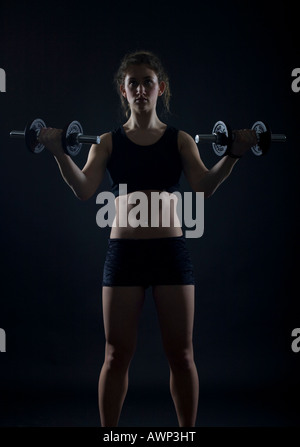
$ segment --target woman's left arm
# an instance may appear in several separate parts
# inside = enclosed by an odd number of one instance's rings
[[[234,158],[226,155],[210,169],[206,167],[201,159],[198,148],[193,138],[185,132],[179,130],[178,141],[179,149],[182,159],[184,173],[193,191],[198,192],[203,192],[206,198],[210,197],[230,174],[234,166],[237,162],[239,158]],[[231,152],[232,154],[240,157],[248,150],[257,143],[257,139],[255,131],[249,130],[239,130],[235,132],[235,139],[232,145]]]

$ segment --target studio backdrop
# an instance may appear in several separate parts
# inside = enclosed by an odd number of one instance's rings
[[[81,4],[32,2],[19,4],[3,0],[1,5],[0,28],[1,91],[0,96],[1,217],[0,374],[0,426],[7,426],[99,426],[97,386],[105,345],[101,300],[102,272],[110,229],[97,226],[97,194],[110,189],[108,175],[89,201],[79,201],[61,178],[55,159],[47,150],[35,155],[27,149],[24,138],[10,139],[11,130],[24,131],[26,124],[37,118],[44,120],[47,126],[62,128],[71,121],[78,119],[86,135],[100,135],[125,122],[113,80],[121,59],[127,52],[143,49],[152,51],[160,57],[169,75],[172,96],[170,114],[160,119],[192,135],[210,134],[216,121],[222,120],[235,129],[251,128],[258,119],[268,123],[273,133],[287,135],[286,143],[273,142],[267,154],[259,157],[250,150],[236,165],[231,175],[211,198],[204,202],[204,231],[201,237],[187,239],[196,274],[196,305],[194,335],[195,360],[199,371],[200,395],[197,426],[299,426],[299,396],[300,320],[298,290],[299,164],[300,48],[293,5],[265,2],[178,2],[85,2]],[[169,369],[163,350],[151,289],[147,289],[146,302],[141,316],[137,350],[130,369],[129,389],[120,421],[120,426],[177,426],[177,421],[169,391]],[[209,169],[220,159],[208,141],[197,145],[203,162]],[[84,144],[74,160],[81,169],[85,165],[90,144]],[[192,191],[182,175],[180,191]]]

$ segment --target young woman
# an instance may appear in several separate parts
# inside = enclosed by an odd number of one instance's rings
[[[162,217],[165,206],[170,205],[170,197],[178,188],[179,177],[183,171],[193,191],[202,191],[206,197],[210,197],[231,172],[238,159],[257,142],[255,132],[251,130],[240,130],[235,132],[235,138],[230,154],[225,156],[209,170],[203,163],[193,138],[184,131],[173,128],[160,120],[157,113],[157,102],[162,99],[166,110],[169,106],[170,92],[169,81],[160,61],[153,53],[143,51],[129,54],[124,57],[116,76],[117,86],[128,120],[116,130],[102,134],[100,144],[91,146],[86,164],[82,171],[63,150],[61,143],[61,130],[49,128],[40,130],[39,140],[54,154],[63,177],[79,199],[86,200],[93,196],[100,184],[107,168],[115,197],[116,216],[111,231],[104,268],[102,298],[106,342],[105,357],[99,380],[99,409],[102,427],[117,426],[128,386],[128,371],[135,349],[139,316],[143,305],[146,287],[151,286],[160,324],[164,350],[170,366],[170,388],[176,411],[179,426],[195,426],[198,402],[198,378],[193,352],[194,286],[193,268],[176,212],[171,212],[169,224],[163,226]],[[161,192],[156,225],[151,225],[151,219],[142,222],[129,214],[134,206],[133,194],[137,191],[141,191],[147,196],[149,211],[151,207],[151,192]],[[126,195],[119,184],[127,184]]]

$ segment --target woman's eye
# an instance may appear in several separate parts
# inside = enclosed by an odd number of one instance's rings
[[[128,84],[131,87],[136,87],[138,85],[138,81],[134,80],[130,80]],[[152,80],[150,79],[146,79],[148,80],[144,80],[143,84],[146,86],[148,86],[152,85]]]

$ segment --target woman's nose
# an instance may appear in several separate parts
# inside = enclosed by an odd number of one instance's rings
[[[144,87],[142,83],[141,83],[137,85],[137,92],[140,94],[144,92]]]

